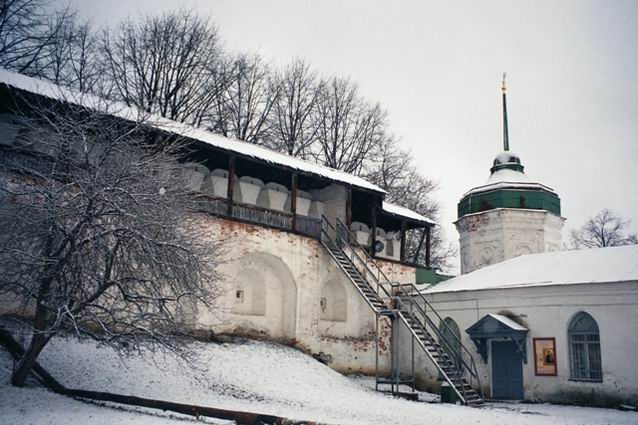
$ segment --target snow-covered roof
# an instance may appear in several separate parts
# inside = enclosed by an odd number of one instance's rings
[[[107,113],[127,120],[136,121],[144,116],[144,123],[160,130],[197,140],[213,147],[233,152],[248,157],[322,177],[335,181],[381,193],[386,193],[383,189],[357,176],[324,166],[286,155],[266,148],[242,141],[228,138],[156,115],[148,114],[120,103],[106,101],[96,96],[77,93],[54,84],[50,82],[29,77],[0,68],[0,83],[28,92],[52,99],[66,102],[90,109],[102,111],[106,109]]]
[[[528,177],[521,171],[503,168],[492,173],[486,182],[486,184],[493,184],[502,182],[519,183],[528,183],[529,181]]]
[[[510,259],[440,283],[421,292],[428,294],[450,292],[525,287],[597,283],[608,283],[634,281],[638,282],[638,245],[566,251],[525,255]]]
[[[474,188],[464,194],[463,196],[491,191],[499,189],[517,189],[526,190],[524,189],[544,190],[553,193],[555,193],[553,189],[540,183],[530,181],[526,175],[521,171],[509,169],[500,169],[491,174],[485,184]]]
[[[421,222],[425,222],[431,224],[437,224],[432,220],[407,208],[385,201],[383,201],[382,208],[384,212],[395,215],[407,218]]]
[[[490,313],[488,315],[496,320],[497,320],[510,328],[514,330],[523,331],[527,331],[528,329],[509,318],[503,315]]]

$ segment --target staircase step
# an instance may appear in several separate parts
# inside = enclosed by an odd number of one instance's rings
[[[419,315],[407,310],[401,310],[405,322],[418,340],[421,347],[427,352],[457,390],[463,396],[465,404],[473,406],[481,406],[484,402],[477,391],[473,389],[463,377],[463,372],[457,369],[447,352],[426,328],[427,323]],[[378,291],[363,272],[358,269],[353,262],[343,250],[341,245],[331,241],[322,241],[325,246],[339,266],[356,286],[368,303],[377,313],[389,311],[389,308],[377,292]],[[403,300],[412,302],[413,295],[400,288],[396,295]],[[351,248],[347,239],[340,242]]]

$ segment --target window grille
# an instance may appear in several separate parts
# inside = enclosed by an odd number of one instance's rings
[[[568,330],[568,335],[570,354],[570,377],[574,380],[595,381],[602,382],[602,368],[599,329],[597,324],[593,317],[583,311],[576,315],[570,323]]]

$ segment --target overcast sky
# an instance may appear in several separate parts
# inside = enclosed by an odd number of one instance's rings
[[[500,84],[502,71],[508,71],[510,149],[520,155],[528,177],[554,188],[561,198],[563,215],[567,220],[563,234],[564,242],[569,228],[576,227],[603,208],[610,208],[633,220],[632,228],[638,230],[638,1],[471,1],[463,2],[340,0],[331,1],[151,0],[74,0],[70,2],[98,26],[141,14],[185,7],[209,15],[218,27],[228,50],[259,52],[276,64],[284,64],[294,57],[306,58],[320,73],[349,76],[358,81],[367,99],[380,102],[389,112],[392,129],[413,152],[420,171],[440,184],[436,196],[443,208],[440,222],[449,238],[456,243],[458,235],[452,223],[456,218],[456,205],[465,191],[486,181],[493,158],[502,148],[502,126]]]

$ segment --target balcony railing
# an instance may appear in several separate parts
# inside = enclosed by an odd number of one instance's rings
[[[270,227],[298,233],[315,238],[319,238],[321,231],[321,219],[306,216],[296,215],[293,221],[293,214],[285,212],[264,208],[256,205],[233,202],[230,217],[228,214],[228,199],[209,196],[210,195],[197,195],[197,211],[204,212],[223,217],[235,219],[239,221],[263,225]]]

